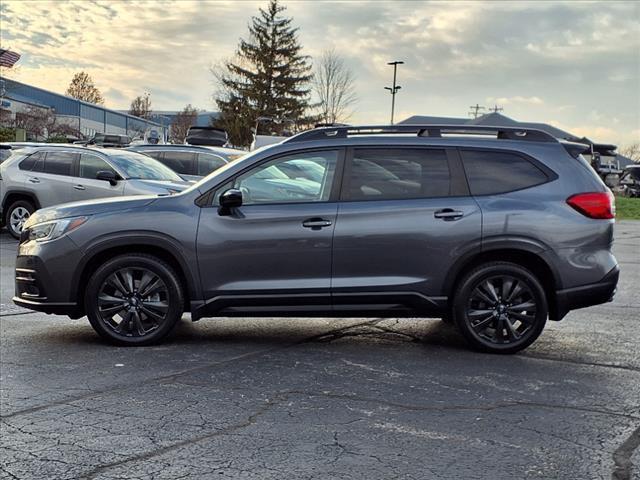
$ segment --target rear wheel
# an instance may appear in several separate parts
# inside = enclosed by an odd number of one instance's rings
[[[538,338],[545,326],[548,313],[548,306],[545,293],[538,279],[528,270],[516,264],[505,262],[493,262],[479,266],[465,275],[459,283],[455,293],[453,311],[456,324],[469,343],[479,350],[495,353],[515,353],[527,347]]]
[[[19,200],[12,203],[7,210],[5,219],[5,223],[9,232],[14,238],[19,239],[24,224],[35,210],[34,204],[26,200]]]
[[[179,278],[171,266],[156,257],[143,254],[126,254],[109,260],[99,267],[89,280],[85,293],[85,307],[90,323],[96,332],[111,342],[123,345],[145,345],[157,343],[168,335],[182,316],[184,303],[182,289]]]

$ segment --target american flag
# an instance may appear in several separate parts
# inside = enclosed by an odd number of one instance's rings
[[[0,66],[7,67],[12,67],[20,58],[20,54],[4,49],[0,49]]]

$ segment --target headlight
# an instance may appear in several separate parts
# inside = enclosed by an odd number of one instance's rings
[[[74,217],[51,221],[46,222],[30,226],[26,229],[27,236],[27,240],[44,241],[49,241],[57,238],[77,228],[83,224],[88,220],[88,217],[83,216],[81,217]]]

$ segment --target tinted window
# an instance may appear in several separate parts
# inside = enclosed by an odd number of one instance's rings
[[[327,201],[331,193],[338,155],[338,151],[323,151],[321,152],[307,152],[290,155],[266,162],[237,178],[234,183],[234,188],[240,188],[243,193],[243,204],[316,202]],[[308,160],[322,169],[322,177],[319,182],[305,178],[288,176],[285,171],[288,163],[296,162],[303,159]]]
[[[32,170],[38,159],[40,159],[44,156],[43,152],[37,152],[29,156],[22,161],[21,161],[19,165],[19,169],[24,170]]]
[[[176,172],[182,174],[192,175],[195,174],[193,167],[193,163],[195,159],[195,153],[189,152],[174,152],[166,151],[164,154],[164,158],[160,161],[165,165]]]
[[[470,190],[473,195],[480,195],[495,194],[513,191],[537,185],[547,181],[547,176],[531,162],[520,156],[512,153],[504,152],[463,150],[462,153],[464,165],[469,183]]]
[[[164,152],[154,151],[146,151],[144,150],[139,152],[142,153],[151,157],[157,160],[158,160],[162,161],[163,153]]]
[[[110,171],[116,173],[107,162],[101,158],[97,156],[88,154],[82,154],[80,159],[79,166],[79,177],[89,179],[96,179],[97,173],[100,171]]]
[[[384,149],[356,149],[352,160],[346,185],[347,190],[346,197],[352,200],[384,200],[410,198],[435,197],[447,196],[450,192],[450,176],[446,154],[444,150],[409,149]]]
[[[227,163],[221,157],[211,154],[207,154],[199,153],[198,156],[198,175],[207,175],[212,172],[225,165]]]
[[[72,166],[75,154],[67,152],[47,152],[44,164],[44,173],[63,175],[67,176],[71,175]]]

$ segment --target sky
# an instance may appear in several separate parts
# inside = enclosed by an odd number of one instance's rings
[[[445,2],[397,1],[283,1],[286,16],[292,16],[305,54],[318,58],[327,47],[339,53],[354,73],[359,101],[349,123],[375,124],[389,122],[391,97],[384,88],[392,82],[392,69],[386,62],[400,60],[398,83],[402,88],[396,97],[396,122],[415,114],[467,118],[471,105],[503,108],[502,113],[517,120],[548,123],[599,142],[623,145],[640,141],[640,1],[566,2],[538,1]],[[23,55],[11,78],[63,94],[75,71],[88,71],[103,94],[108,108],[126,109],[134,97],[148,90],[155,110],[179,110],[189,103],[203,110],[217,110],[212,95],[215,89],[209,67],[233,55],[241,38],[247,38],[249,20],[268,1],[192,1],[186,0],[97,2],[2,0],[0,4],[0,39],[2,45]]]

